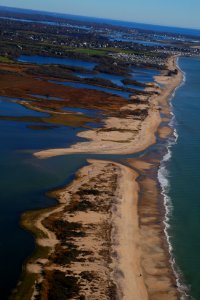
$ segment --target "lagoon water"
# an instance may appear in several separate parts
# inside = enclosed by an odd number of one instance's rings
[[[131,74],[133,79],[143,83],[147,83],[155,81],[154,80],[154,76],[158,76],[160,72],[159,70],[151,69],[144,69],[136,67],[134,67],[133,69],[132,67],[132,72]]]
[[[122,79],[123,81],[124,77],[119,75],[109,74],[105,73],[89,74],[80,73],[76,73],[74,74],[81,78],[99,78],[97,77],[102,78],[108,80],[109,80],[113,83],[119,86],[123,86]]]
[[[0,183],[0,201],[1,205],[0,214],[0,284],[0,300],[7,300],[11,290],[15,288],[21,272],[23,263],[27,257],[31,255],[35,248],[34,239],[30,233],[20,228],[20,216],[24,211],[48,207],[53,205],[57,202],[45,196],[46,192],[59,186],[69,183],[74,177],[75,172],[81,167],[86,164],[86,159],[90,155],[73,155],[57,157],[45,160],[39,160],[33,156],[33,152],[42,149],[46,149],[60,147],[66,147],[83,139],[76,137],[77,132],[84,129],[61,126],[47,130],[33,130],[26,126],[31,125],[45,125],[42,123],[9,121],[0,119],[0,164],[1,168]],[[0,117],[10,116],[15,117],[23,116],[26,117],[46,117],[46,114],[30,110],[13,101],[16,101],[7,97],[0,97]],[[97,115],[97,110],[78,110],[92,117]],[[96,127],[99,124],[88,124],[88,126]],[[115,155],[115,159],[123,158]],[[105,157],[112,159],[111,155]],[[77,111],[77,109],[71,109],[71,111]],[[101,158],[101,156],[96,157]]]
[[[50,57],[34,55],[33,56],[25,55],[21,55],[18,59],[18,61],[23,62],[29,63],[46,65],[47,64],[57,64],[69,66],[81,67],[92,71],[97,64],[92,62],[80,60],[70,59],[68,58]],[[123,84],[122,80],[126,78],[120,75],[110,74],[100,72],[96,74],[91,74],[74,72],[74,76],[75,75],[81,78],[99,78],[111,81],[111,82],[120,87],[128,88],[138,90],[144,90],[144,88],[133,84],[129,85]],[[131,93],[107,87],[102,87],[102,86],[76,82],[68,81],[62,82],[56,81],[52,81],[52,82],[63,85],[77,88],[81,88],[97,90],[116,95],[129,99]],[[147,69],[135,67],[130,69],[131,79],[138,81],[142,83],[148,83],[154,81],[154,76],[159,75],[160,71],[153,69]],[[49,100],[52,99],[52,97],[50,97]]]
[[[57,84],[63,85],[66,86],[78,88],[95,90],[104,92],[123,97],[127,99],[129,99],[129,98],[131,94],[129,92],[125,92],[120,90],[109,88],[103,87],[96,85],[87,84],[83,83],[75,82],[59,81],[51,80],[50,82]]]
[[[22,62],[43,65],[51,64],[71,66],[84,68],[88,70],[93,70],[97,63],[92,62],[67,58],[52,57],[35,55],[21,55],[18,59],[19,62]],[[153,69],[144,69],[135,67],[130,70],[130,73],[133,79],[140,82],[144,83],[151,82],[153,81],[153,77],[161,73],[157,70]],[[102,72],[95,74],[90,74],[80,73],[74,72],[74,76],[75,74],[81,78],[94,78],[98,77],[107,80],[109,80],[115,84],[119,86],[127,86],[122,83],[124,76],[117,75],[104,73]],[[132,88],[136,88],[137,90],[138,86],[133,85]],[[96,88],[97,87],[93,87],[93,89]],[[85,84],[85,88],[87,88],[86,86]],[[112,92],[110,91],[108,90],[108,92]],[[101,87],[100,90],[102,90]],[[83,84],[82,85],[84,88]]]
[[[78,168],[83,165],[84,160],[78,158],[71,163],[70,157],[47,160],[38,160],[34,158],[32,154],[34,150],[52,147],[68,146],[77,140],[76,133],[81,129],[62,126],[48,130],[34,130],[27,128],[27,125],[38,125],[38,123],[7,121],[0,119],[0,164],[1,168],[0,183],[0,199],[1,203],[0,216],[0,263],[1,267],[0,272],[0,299],[3,300],[7,299],[9,292],[15,287],[21,271],[23,261],[31,254],[34,249],[34,240],[30,233],[28,233],[20,228],[19,224],[21,212],[28,210],[45,207],[52,205],[54,201],[45,197],[45,192],[52,188],[65,182],[70,179]],[[0,116],[25,116],[44,117],[46,114],[36,112],[28,109],[14,102],[8,98],[0,97]]]
[[[80,66],[87,69],[91,70],[98,64],[91,62],[85,61],[67,58],[52,57],[44,56],[32,55],[34,56],[25,55],[21,55],[18,59],[19,62],[24,62],[38,64],[47,64],[45,65],[51,64],[58,65],[75,66],[79,67]]]

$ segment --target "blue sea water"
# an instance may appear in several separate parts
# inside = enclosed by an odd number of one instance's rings
[[[200,58],[180,58],[179,63],[180,67],[185,74],[185,82],[176,92],[175,96],[172,101],[174,118],[171,125],[175,131],[175,136],[174,140],[169,141],[169,148],[164,160],[161,165],[160,181],[165,195],[165,199],[168,209],[167,222],[170,227],[167,230],[172,249],[172,255],[175,259],[176,264],[174,266],[179,278],[177,282],[183,289],[186,285],[186,294],[191,295],[195,300],[200,300],[200,287],[199,283],[200,277],[200,187]]]

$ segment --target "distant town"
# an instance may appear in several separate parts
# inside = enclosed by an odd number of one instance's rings
[[[155,66],[163,68],[166,58],[171,55],[176,55],[195,56],[200,54],[200,42],[198,37],[186,36],[178,34],[161,33],[145,30],[135,29],[105,24],[95,23],[65,19],[54,16],[44,16],[37,14],[28,14],[16,12],[16,13],[2,10],[0,13],[0,55],[9,59],[14,59],[23,54],[66,57],[83,58],[89,60],[102,60],[106,57],[108,60],[110,57],[112,63],[116,63],[121,61],[139,65],[144,65]]]

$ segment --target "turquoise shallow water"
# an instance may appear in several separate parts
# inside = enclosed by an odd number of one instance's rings
[[[187,81],[177,91],[173,100],[173,112],[176,118],[173,122],[173,126],[176,130],[178,135],[178,139],[171,148],[171,158],[165,164],[167,172],[165,175],[169,182],[169,186],[167,194],[170,198],[173,209],[171,213],[169,235],[170,235],[173,248],[173,254],[176,260],[177,265],[182,275],[184,282],[189,289],[189,294],[197,300],[200,299],[200,208],[200,58],[182,58],[178,61],[181,68],[185,73]]]

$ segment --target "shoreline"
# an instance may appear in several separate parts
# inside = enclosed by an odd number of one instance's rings
[[[163,224],[164,224],[164,232],[166,237],[166,241],[168,246],[168,250],[170,257],[169,262],[171,265],[176,280],[176,284],[181,296],[181,299],[191,299],[188,293],[189,289],[185,284],[182,277],[182,274],[178,266],[177,266],[175,257],[173,255],[173,246],[170,240],[170,236],[168,233],[169,227],[170,229],[170,224],[169,224],[171,212],[173,208],[170,197],[168,196],[167,191],[169,186],[168,177],[166,174],[166,162],[170,160],[172,154],[171,151],[172,146],[176,144],[178,138],[178,134],[176,130],[173,125],[173,121],[175,120],[175,116],[172,110],[173,108],[173,98],[175,97],[176,91],[180,88],[185,84],[186,76],[184,72],[180,67],[178,63],[179,57],[177,57],[177,62],[176,64],[178,69],[182,76],[182,80],[178,86],[175,89],[171,96],[169,104],[170,106],[170,112],[171,118],[168,124],[168,128],[171,130],[170,139],[168,139],[166,147],[166,152],[160,162],[160,167],[159,165],[157,179],[159,183],[161,189],[161,193],[165,209]]]
[[[156,143],[156,135],[163,120],[160,116],[161,112],[168,119],[170,120],[169,99],[178,87],[178,82],[180,85],[183,77],[180,68],[174,81],[172,83],[173,77],[159,76],[155,78],[157,82],[166,85],[159,95],[150,96],[151,105],[148,107],[149,113],[146,119],[136,125],[137,122],[132,123],[129,118],[124,119],[116,131],[113,136],[118,141],[103,141],[108,143],[107,148],[102,148],[100,144],[102,136],[100,140],[94,140],[94,135],[88,130],[85,137],[84,133],[79,135],[86,138],[90,137],[91,141],[87,142],[80,143],[69,149],[56,149],[41,151],[34,154],[37,158],[46,158],[59,155],[65,155],[69,153],[89,153],[112,154],[127,154],[142,151],[151,145]],[[120,267],[124,270],[123,274],[125,279],[119,278],[120,272],[112,271],[112,277],[115,287],[115,292],[120,293],[120,299],[127,299],[143,300],[148,299],[148,295],[152,294],[153,299],[161,299],[158,291],[164,289],[162,293],[166,293],[165,298],[170,300],[174,299],[178,299],[178,292],[176,286],[173,287],[173,276],[170,272],[170,278],[166,279],[164,284],[159,285],[155,287],[157,275],[156,271],[148,278],[145,267],[139,268],[131,277],[134,277],[134,283],[130,278],[128,271],[130,267],[126,260],[125,255],[123,261],[123,256],[127,250],[122,247],[125,230],[127,229],[122,218],[121,219],[121,224],[119,218],[117,223],[120,224],[117,231],[113,233],[111,246],[118,244],[118,249],[113,252],[120,251],[121,260],[116,260],[112,258],[114,262],[111,270],[116,270]],[[121,172],[126,169],[129,174],[134,174],[132,182],[132,186],[136,188],[137,192],[132,191],[136,200],[139,195],[137,174],[130,168],[124,166],[113,162],[109,163],[113,165],[118,166]],[[37,226],[40,222],[39,228],[44,232],[40,226],[44,219],[56,212],[60,212],[62,204],[61,201],[59,206],[49,210],[46,214],[42,214],[39,223],[37,221]],[[141,126],[137,137],[132,140],[130,146],[129,142],[123,142],[130,138],[130,132],[126,133],[124,127],[126,127],[129,125],[128,131],[134,130],[138,130],[137,126]],[[105,121],[107,131],[108,135],[110,129],[115,127],[119,120],[119,119],[111,117]],[[143,256],[147,245],[139,239],[137,242],[133,239],[137,246],[130,249],[137,254],[138,248],[143,248]],[[49,247],[49,252],[57,246],[54,238],[54,244],[46,242],[42,243],[37,239],[38,246]],[[141,218],[134,226],[132,217],[132,225],[141,236]],[[136,106],[128,103],[122,110],[131,112],[135,110]],[[176,58],[172,57],[168,63],[169,68],[176,68]],[[127,183],[125,180],[120,189],[124,192],[121,195],[122,200],[127,191],[125,188]],[[33,269],[29,268],[27,272],[33,271],[37,274],[42,270],[32,265]],[[115,243],[116,233],[121,231],[124,233],[118,236],[120,236],[118,243]],[[166,139],[171,133],[171,132],[160,134],[161,139]],[[139,218],[139,207],[138,206],[134,208],[136,219]],[[117,218],[116,208],[115,208],[112,220],[112,224],[116,224],[114,219]],[[135,264],[141,265],[141,253],[140,251],[139,258],[136,259]],[[143,260],[144,266],[147,261],[146,267],[148,270],[149,266],[148,260],[148,256]],[[97,166],[99,161],[93,160],[88,162]],[[56,191],[56,197],[60,197],[63,192],[62,188],[58,194]],[[157,267],[157,271],[161,268],[162,272],[166,271],[166,264],[165,267]],[[121,211],[125,209],[124,205],[120,204],[118,207]],[[136,107],[142,109],[146,107],[143,103]],[[139,289],[140,295],[139,293],[135,299],[133,296]],[[46,261],[39,261],[40,265],[45,265]],[[164,264],[164,259],[169,264],[168,260],[161,258],[163,266]],[[127,231],[127,240],[130,236],[130,232]],[[161,230],[162,226],[160,224],[157,230]],[[87,173],[93,172],[94,167]],[[72,183],[66,188],[69,188],[74,184]],[[148,215],[144,222],[148,222]],[[87,151],[84,150],[89,147],[91,149]],[[134,167],[136,171],[141,168]],[[122,214],[126,217],[125,210]],[[138,272],[139,277],[135,276]],[[105,161],[101,161],[101,163],[106,163]],[[169,294],[167,293],[170,286]],[[85,147],[81,146],[85,143]],[[99,151],[95,151],[98,147]],[[133,209],[133,205],[129,208]],[[161,233],[161,241],[163,237]],[[153,280],[151,276],[155,276]],[[81,169],[78,174],[83,170]],[[135,143],[140,145],[134,145]],[[88,166],[83,168],[89,168]],[[165,238],[167,242],[167,236]]]
[[[158,180],[157,175],[160,163],[160,155],[155,156],[150,154],[138,159],[128,159],[130,166],[137,170],[139,176],[137,180],[140,187],[138,213],[140,224],[141,243],[142,253],[141,264],[143,265],[145,277],[145,282],[148,289],[148,295],[150,299],[159,299],[176,300],[180,299],[181,294],[176,283],[175,273],[171,266],[170,261],[171,258],[167,241],[164,230],[165,228],[164,224],[165,210],[166,208],[161,193],[161,189]]]
[[[157,211],[157,193],[156,182],[147,176],[144,182],[141,182],[142,173],[152,169],[153,163],[142,161],[136,159],[127,166],[110,161],[88,160],[89,164],[78,171],[74,180],[68,185],[50,193],[50,196],[56,198],[59,204],[52,208],[41,211],[24,214],[23,225],[30,230],[34,223],[37,231],[36,240],[38,247],[46,249],[46,256],[36,255],[28,260],[24,277],[34,274],[34,280],[32,284],[32,295],[29,299],[34,299],[33,295],[37,296],[39,291],[43,292],[43,288],[38,289],[37,286],[43,283],[44,287],[49,284],[50,294],[52,283],[47,280],[58,271],[68,277],[76,278],[78,274],[80,288],[75,292],[88,297],[94,294],[101,299],[110,299],[110,293],[117,299],[147,300],[150,295],[152,299],[160,299],[161,294],[167,300],[174,300],[178,299],[173,276],[169,268],[168,255],[163,245],[162,225],[160,226],[160,215]],[[27,293],[24,299],[20,290],[24,291],[23,281],[18,287],[17,298],[14,294],[12,299],[27,300]],[[80,279],[86,272],[92,278],[96,285],[95,291],[89,282]],[[149,189],[154,190],[151,196],[151,204],[141,204],[149,194]],[[66,227],[65,231],[54,226],[60,222]],[[73,231],[72,227],[81,229],[77,233]],[[77,280],[73,284],[77,288]],[[63,254],[67,251],[67,257]],[[103,198],[99,199],[101,193]],[[108,181],[108,188],[105,187]],[[83,198],[78,198],[81,194]],[[33,214],[34,218],[29,218]],[[104,284],[101,282],[105,278]],[[94,193],[94,187],[97,192]],[[76,255],[78,250],[78,258]],[[102,288],[98,287],[102,284]]]
[[[138,201],[138,185],[136,181],[138,174],[130,168],[121,164],[108,161],[89,160],[89,165],[82,168],[77,172],[76,177],[72,183],[61,189],[51,193],[51,197],[55,197],[59,200],[59,205],[41,212],[31,212],[23,216],[23,226],[30,229],[33,223],[33,219],[30,220],[30,215],[35,213],[34,225],[41,238],[36,238],[37,245],[40,247],[48,247],[48,253],[46,258],[42,257],[30,258],[26,265],[26,275],[31,273],[35,275],[32,287],[32,294],[31,299],[38,295],[37,285],[43,280],[42,273],[47,272],[63,271],[76,277],[76,274],[90,273],[99,288],[93,291],[89,280],[86,284],[84,280],[81,285],[85,285],[80,292],[85,293],[89,297],[91,293],[101,297],[99,299],[109,299],[110,292],[113,296],[125,299],[146,300],[148,299],[146,287],[142,276],[143,272],[140,262],[139,232],[137,211]],[[67,263],[55,264],[54,256],[59,254],[64,240],[55,239],[55,235],[53,227],[47,229],[47,225],[56,220],[56,222],[67,220],[66,226],[69,226],[68,231],[75,224],[81,224],[81,230],[82,234],[77,236],[72,233],[73,237],[70,242],[70,247],[74,248],[78,247],[79,255],[92,255],[93,259],[80,262],[72,256],[71,261],[67,258]],[[108,207],[105,200],[103,204],[98,203],[99,194],[92,194],[92,197],[86,198],[96,207],[79,210],[72,208],[76,204],[77,199],[73,199],[82,188],[93,191],[93,182],[97,191],[104,185],[102,192],[104,193],[103,198],[109,201],[111,197],[110,190],[110,181],[113,186],[113,199]],[[24,291],[23,282],[11,299],[27,299],[27,294],[23,297],[20,290]],[[107,179],[108,186],[106,189],[106,183],[102,183],[101,177]],[[99,285],[103,279],[105,275],[104,285],[100,288]],[[96,229],[86,229],[89,225]],[[70,212],[66,215],[67,208]],[[103,263],[106,259],[106,265]],[[99,188],[97,185],[99,180]],[[46,224],[44,228],[44,221]]]
[[[154,94],[149,96],[139,95],[136,98],[140,103],[138,104],[128,103],[120,109],[120,116],[114,117],[109,117],[104,120],[104,125],[101,129],[89,130],[78,133],[77,136],[86,139],[87,141],[75,144],[68,148],[52,149],[38,151],[34,153],[35,157],[42,159],[62,155],[82,153],[101,154],[130,154],[142,151],[148,147],[156,143],[156,134],[162,120],[160,116],[161,113],[169,115],[170,112],[168,100],[172,95],[177,86],[182,82],[182,74],[179,69],[177,74],[173,76],[161,75],[155,77],[156,83],[164,85],[164,88],[161,89],[156,86],[147,88],[145,90]],[[168,66],[168,70],[175,70],[177,67],[176,61],[177,57],[170,57],[167,64]],[[131,101],[135,100],[135,96],[132,96]]]

